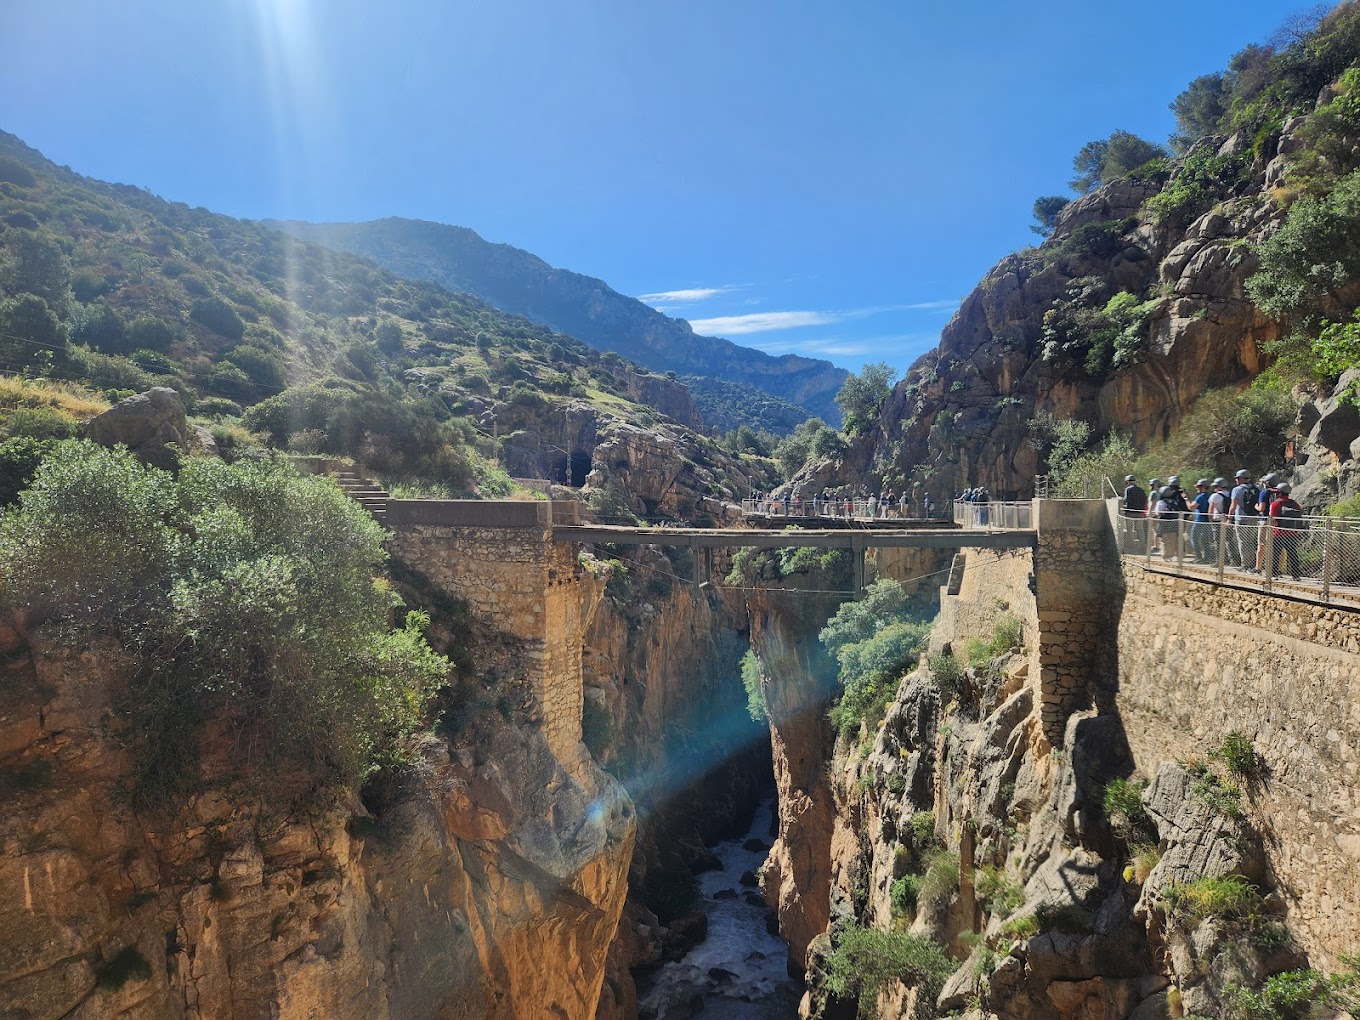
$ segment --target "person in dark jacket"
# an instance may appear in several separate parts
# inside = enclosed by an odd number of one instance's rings
[[[1144,544],[1148,503],[1148,494],[1137,482],[1136,477],[1131,474],[1125,477],[1125,485],[1120,505],[1121,528],[1124,538],[1123,549],[1126,553],[1139,554],[1145,551]]]

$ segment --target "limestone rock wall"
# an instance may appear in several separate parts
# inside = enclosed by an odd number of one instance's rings
[[[647,905],[656,886],[683,883],[688,875],[713,865],[707,843],[738,833],[771,780],[768,733],[749,718],[739,675],[741,655],[748,646],[746,608],[667,576],[678,568],[656,549],[639,548],[625,559],[631,574],[626,594],[602,596],[592,613],[585,643],[585,694],[594,728],[589,738],[592,752],[624,781],[638,810],[638,837],[629,872],[630,900],[611,952],[609,980],[601,1000],[599,1020],[627,1020],[637,1013],[632,971],[677,955],[698,932],[688,914],[664,924]]]
[[[568,772],[538,732],[492,716],[457,740],[424,739],[419,767],[372,811],[352,795],[292,816],[234,786],[210,784],[181,810],[156,813],[133,812],[120,795],[130,766],[110,724],[125,665],[114,647],[63,650],[39,634],[7,661],[7,683],[0,701],[0,772],[6,795],[0,826],[0,1015],[18,1018],[129,1018],[406,1020],[448,1018],[592,1017],[604,977],[605,954],[623,906],[636,821],[623,790],[592,766]],[[210,775],[222,750],[210,740],[203,750]]]
[[[790,967],[805,968],[811,941],[826,929],[830,919],[831,847],[836,815],[834,798],[827,772],[835,735],[827,716],[833,667],[818,659],[810,620],[825,620],[831,608],[810,597],[764,593],[752,604],[751,635],[762,665],[778,800],[779,830],[760,879],[767,903],[777,912],[781,934],[790,944]]]

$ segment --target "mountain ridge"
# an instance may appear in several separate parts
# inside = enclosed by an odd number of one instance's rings
[[[698,335],[685,320],[667,316],[635,298],[617,292],[603,280],[551,265],[535,254],[506,243],[487,241],[471,228],[400,217],[389,217],[356,223],[313,223],[295,220],[266,220],[267,224],[300,238],[369,258],[398,275],[430,281],[473,294],[502,310],[529,317],[573,335],[595,348],[615,352],[653,370],[718,379],[726,383],[752,386],[836,424],[841,418],[833,397],[849,373],[824,360],[792,355],[774,356],[721,338]],[[701,405],[707,419],[715,416]]]

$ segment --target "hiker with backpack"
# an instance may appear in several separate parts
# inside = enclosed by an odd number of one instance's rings
[[[1274,545],[1268,576],[1275,576],[1278,572],[1280,552],[1284,553],[1290,575],[1295,581],[1300,579],[1299,547],[1303,534],[1304,525],[1302,507],[1290,496],[1291,486],[1287,483],[1281,483],[1274,489],[1277,498],[1270,505],[1269,516],[1273,530],[1272,536]]]
[[[1213,562],[1228,561],[1233,544],[1229,539],[1223,522],[1230,520],[1229,511],[1231,502],[1230,487],[1227,479],[1221,476],[1214,479],[1212,485],[1213,490],[1209,500],[1209,524],[1211,535]],[[1223,550],[1219,549],[1220,534],[1223,536]]]
[[[1139,554],[1143,552],[1142,532],[1148,509],[1148,493],[1137,484],[1136,477],[1131,474],[1125,477],[1125,487],[1120,505],[1121,524],[1124,537],[1123,547],[1126,553]]]
[[[1155,555],[1160,553],[1160,532],[1155,522],[1158,515],[1156,505],[1160,498],[1162,483],[1160,479],[1153,477],[1148,484],[1148,504],[1147,517],[1155,523],[1149,525],[1150,545],[1149,553]]]
[[[1202,478],[1195,483],[1196,494],[1191,502],[1193,514],[1190,530],[1190,540],[1196,562],[1201,564],[1216,563],[1217,557],[1213,528],[1210,522],[1209,504],[1212,495],[1210,479]]]
[[[1230,494],[1231,540],[1228,545],[1228,557],[1231,565],[1250,572],[1254,571],[1254,553],[1249,555],[1248,550],[1254,548],[1256,536],[1255,531],[1258,514],[1259,490],[1251,481],[1249,471],[1240,468],[1235,474],[1235,485]]]

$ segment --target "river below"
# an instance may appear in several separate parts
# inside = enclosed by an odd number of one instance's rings
[[[788,1020],[796,1016],[801,986],[787,974],[788,944],[767,930],[768,910],[756,887],[742,884],[741,878],[746,872],[758,873],[768,853],[774,802],[772,798],[759,803],[747,833],[711,847],[723,868],[698,875],[704,913],[708,916],[707,937],[679,961],[665,964],[639,982],[639,1020],[684,1020],[701,1015],[706,1020]]]

